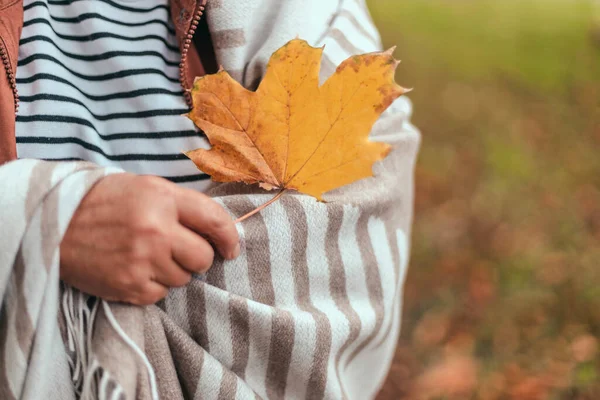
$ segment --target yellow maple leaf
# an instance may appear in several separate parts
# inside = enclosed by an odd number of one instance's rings
[[[350,57],[339,66],[336,71],[323,85],[319,87],[319,71],[323,48],[313,48],[304,40],[294,39],[272,54],[264,78],[255,92],[245,89],[224,70],[196,79],[192,90],[193,108],[188,116],[207,136],[212,146],[211,150],[197,149],[185,153],[199,168],[218,182],[244,182],[250,184],[258,183],[265,189],[292,189],[322,199],[323,193],[372,175],[372,165],[387,155],[391,148],[388,144],[369,141],[369,133],[381,113],[397,98],[408,91],[395,83],[394,75],[398,62],[392,57],[392,50]]]

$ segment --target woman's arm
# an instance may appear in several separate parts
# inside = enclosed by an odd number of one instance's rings
[[[67,356],[58,328],[59,290],[59,280],[58,247],[71,216],[85,194],[94,183],[106,175],[121,171],[101,168],[88,163],[74,162],[56,163],[34,160],[16,160],[0,166],[0,303],[0,364],[0,398],[38,398],[53,393],[62,393],[65,399],[74,398]]]
[[[199,236],[200,231],[214,243],[218,250],[230,257],[236,256],[237,235],[232,220],[222,208],[205,196],[179,187],[159,178],[137,176],[83,162],[52,162],[24,159],[10,162],[0,167],[0,398],[38,398],[45,393],[64,393],[64,399],[74,393],[65,345],[72,354],[74,345],[70,340],[63,344],[58,326],[59,295],[59,276],[81,290],[107,298],[146,304],[152,303],[166,295],[166,286],[177,286],[190,280],[190,273],[182,269],[204,270],[212,264],[213,248]],[[82,312],[80,305],[63,303],[63,308],[68,314]],[[85,317],[74,335],[83,335],[82,326],[94,323]],[[69,334],[73,335],[74,327],[71,315],[66,317]],[[152,291],[148,283],[161,286],[159,291]]]
[[[420,139],[418,131],[410,123],[411,103],[403,96],[390,106],[373,128],[370,138],[392,144],[394,149],[386,159],[374,165],[374,178],[368,178],[327,194],[323,204],[307,196],[288,194],[239,226],[242,248],[241,258],[230,262],[217,262],[206,275],[205,281],[193,280],[185,290],[175,292],[165,300],[164,309],[175,324],[184,327],[198,343],[193,345],[195,353],[202,354],[202,371],[215,372],[213,377],[196,381],[192,374],[181,376],[182,381],[195,383],[185,389],[203,393],[238,393],[241,398],[253,392],[264,398],[285,398],[366,399],[374,397],[386,376],[395,348],[400,327],[402,291],[408,260],[413,198],[413,171]],[[361,0],[344,0],[324,33],[310,44],[325,47],[322,69],[322,81],[335,71],[335,66],[354,54],[380,50],[378,35]],[[210,193],[235,216],[241,216],[272,198],[273,194],[258,193],[243,185],[226,184]],[[253,57],[244,79],[247,85],[257,79],[250,74],[263,69],[271,52],[283,43],[276,39],[289,40],[295,31],[305,32],[299,37],[308,38],[314,31],[302,28],[303,20],[299,18],[295,26],[289,22],[283,27],[290,35],[268,36],[269,46]],[[278,3],[283,9],[281,18],[272,18],[274,25],[291,17],[283,11],[294,9],[293,2]],[[197,305],[191,312],[179,314],[172,310],[189,309],[189,304]],[[318,7],[316,2],[306,2],[306,9]]]

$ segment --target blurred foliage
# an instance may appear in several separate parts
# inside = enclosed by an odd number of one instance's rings
[[[397,81],[416,90],[410,95],[415,107],[414,122],[422,130],[423,140],[416,173],[417,190],[412,259],[406,284],[402,335],[392,370],[379,399],[474,399],[491,400],[600,399],[600,88],[600,4],[594,0],[368,0],[370,9],[387,46],[397,45],[396,57],[402,59]]]

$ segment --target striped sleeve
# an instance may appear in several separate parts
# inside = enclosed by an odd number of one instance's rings
[[[58,163],[27,159],[23,159],[0,165],[0,399],[18,399],[49,398],[74,399],[75,395],[67,357],[58,325],[59,277],[59,244],[72,216],[80,201],[95,182],[107,174],[120,171],[101,168],[89,163],[77,162],[64,162]]]

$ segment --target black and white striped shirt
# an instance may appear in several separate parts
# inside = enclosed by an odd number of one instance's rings
[[[202,174],[181,152],[208,145],[207,140],[197,132],[192,122],[181,115],[188,111],[179,82],[179,68],[180,55],[174,29],[169,16],[168,0],[24,0],[24,26],[20,44],[17,77],[21,103],[16,126],[18,153],[20,158],[63,160],[87,160],[103,166],[115,166],[134,173],[158,175],[203,191],[209,184],[207,175]]]

